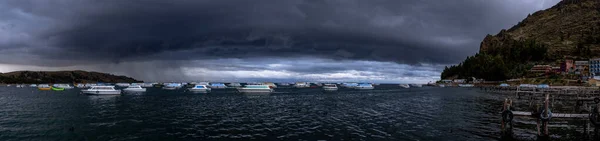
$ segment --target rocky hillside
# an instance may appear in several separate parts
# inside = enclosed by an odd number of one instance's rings
[[[470,77],[483,78],[489,80],[504,80],[512,78],[520,78],[529,75],[527,71],[532,66],[536,64],[552,64],[566,58],[581,59],[587,59],[595,57],[600,57],[600,0],[563,0],[556,5],[548,9],[536,12],[527,16],[525,19],[509,29],[503,29],[496,35],[487,35],[481,43],[479,53],[466,59],[465,61],[459,64],[445,68],[441,75],[442,79],[463,78],[472,78]]]
[[[15,71],[17,72],[0,73],[0,83],[30,83],[34,84],[45,83],[94,83],[101,82],[110,83],[125,82],[129,83],[138,82],[142,82],[132,78],[124,76],[118,76],[110,74],[96,72],[78,71]]]
[[[545,45],[548,47],[548,57],[553,60],[560,59],[567,57],[583,58],[596,57],[600,56],[600,0],[563,0],[551,8],[533,13],[513,27],[507,30],[501,30],[496,36],[487,35],[482,42],[480,48],[480,53],[491,53],[504,48],[514,47],[514,42],[519,41],[532,40]]]

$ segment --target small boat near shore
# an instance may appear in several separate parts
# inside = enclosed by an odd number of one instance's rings
[[[64,91],[65,89],[66,88],[55,87],[51,87],[51,90],[56,91]]]
[[[178,89],[182,87],[182,84],[178,83],[168,83],[170,84],[166,84],[163,88],[163,89],[168,90],[174,90]]]
[[[146,88],[142,88],[141,86],[137,85],[132,85],[122,90],[125,92],[146,92]]]
[[[119,95],[121,94],[121,90],[115,90],[114,87],[116,86],[92,86],[91,88],[82,90],[81,89],[82,93],[92,95]]]
[[[265,82],[264,85],[268,85],[271,89],[277,88],[277,85],[275,83],[269,82]]]
[[[307,83],[305,82],[304,82],[298,82],[294,84],[294,87],[297,88],[307,88],[311,86]]]
[[[400,84],[398,85],[402,88],[409,88],[411,87],[407,84]]]
[[[338,89],[337,85],[335,84],[324,84],[322,87],[324,91],[337,91]]]
[[[68,84],[54,84],[53,87],[65,89],[73,89],[74,87]]]
[[[194,87],[190,88],[188,88],[188,92],[189,91],[193,93],[207,93],[211,91],[211,88],[210,88],[205,85],[195,85]]]
[[[212,89],[224,89],[228,87],[224,84],[222,83],[211,83],[209,87]],[[198,86],[197,84],[196,86]]]
[[[237,88],[238,92],[243,93],[269,93],[273,92],[273,88],[272,90],[268,85],[247,85],[241,88]]]
[[[366,83],[361,83],[359,84],[355,87],[353,88],[360,90],[373,90],[374,88],[372,84]]]
[[[38,84],[38,89],[41,90],[46,91],[51,90],[51,86],[50,86],[47,84],[40,84],[39,86]]]
[[[342,83],[341,86],[347,88],[354,88],[359,85],[358,84],[358,83]]]
[[[230,83],[226,86],[231,87],[241,87],[243,86],[239,83]]]
[[[131,85],[130,83],[116,83],[115,85],[119,87],[127,87]]]

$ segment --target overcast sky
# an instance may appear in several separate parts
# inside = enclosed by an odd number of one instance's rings
[[[437,80],[444,66],[458,63],[468,56],[477,52],[481,41],[487,34],[495,34],[514,25],[533,12],[551,7],[560,0],[320,0],[83,0],[1,0],[0,5],[0,72],[23,70],[64,70],[79,69],[125,75],[148,81],[323,81],[365,81],[369,82],[420,83]]]

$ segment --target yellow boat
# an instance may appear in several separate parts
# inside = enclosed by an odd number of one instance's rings
[[[39,85],[38,88],[40,90],[46,91],[51,90],[52,90],[52,87],[48,85]]]
[[[41,87],[37,89],[46,91],[47,90],[51,90],[51,88],[50,87],[46,88],[41,88]]]

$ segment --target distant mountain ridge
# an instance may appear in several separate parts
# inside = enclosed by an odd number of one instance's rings
[[[24,83],[28,84],[51,83],[96,83],[100,82],[107,83],[117,83],[121,82],[126,83],[143,82],[126,76],[119,76],[111,74],[96,72],[92,72],[77,70],[75,71],[19,71],[4,73],[0,73],[0,83]]]

